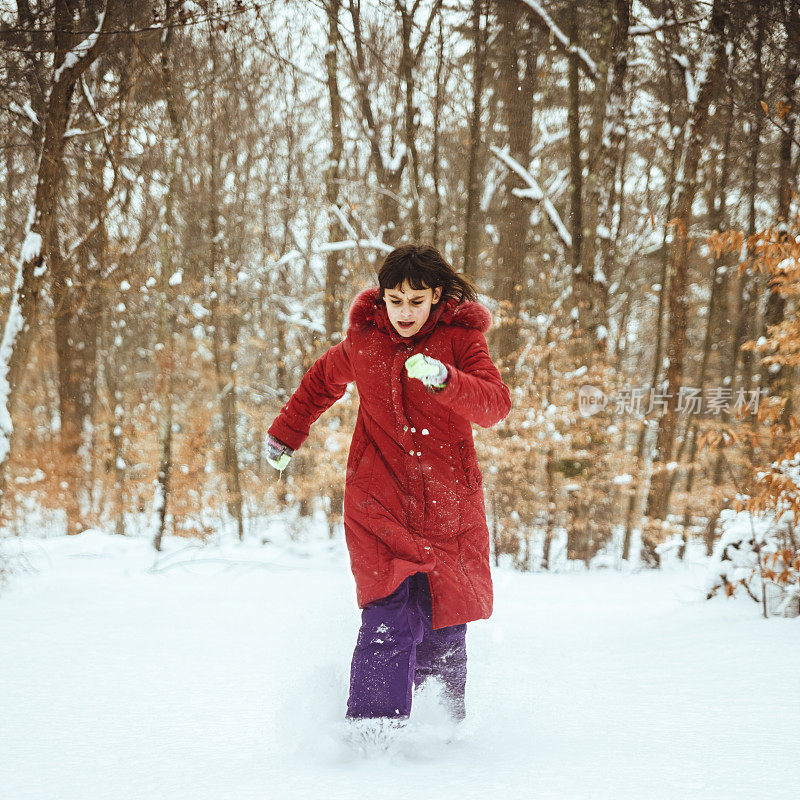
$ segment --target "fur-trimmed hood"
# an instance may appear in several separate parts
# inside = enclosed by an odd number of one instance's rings
[[[432,306],[430,316],[418,334],[429,330],[437,323],[467,328],[474,328],[485,334],[492,325],[492,314],[483,304],[473,301],[457,302],[453,297]],[[373,325],[385,330],[390,326],[384,303],[380,298],[380,290],[376,287],[370,287],[360,292],[351,305],[348,317],[350,326],[355,330],[362,330]]]

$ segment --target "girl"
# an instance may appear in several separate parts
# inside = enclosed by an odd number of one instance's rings
[[[471,422],[488,428],[506,417],[511,407],[510,393],[489,355],[484,335],[491,325],[491,313],[476,301],[476,289],[431,246],[403,245],[389,253],[378,274],[379,287],[362,290],[350,307],[348,334],[313,364],[266,434],[268,462],[281,471],[308,435],[311,424],[355,382],[360,402],[347,462],[344,501],[344,531],[363,619],[352,659],[347,719],[406,720],[410,714],[413,689],[431,676],[441,681],[445,702],[455,721],[465,718],[466,622],[491,616],[493,598],[482,479],[473,444]]]

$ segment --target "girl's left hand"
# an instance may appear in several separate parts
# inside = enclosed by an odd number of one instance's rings
[[[288,464],[294,451],[290,447],[267,432],[265,439],[266,461],[273,467],[282,473]]]
[[[406,360],[405,365],[406,370],[409,377],[419,379],[425,385],[432,388],[441,388],[446,384],[448,377],[448,372],[447,368],[441,361],[421,353],[417,353]]]

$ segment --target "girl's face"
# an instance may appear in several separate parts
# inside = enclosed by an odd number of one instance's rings
[[[400,288],[384,290],[384,299],[389,319],[392,325],[401,336],[408,337],[413,335],[420,330],[428,318],[432,305],[439,301],[441,294],[441,287],[418,290],[411,288],[406,279]]]

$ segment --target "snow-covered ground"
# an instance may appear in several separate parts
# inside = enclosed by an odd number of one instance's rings
[[[172,539],[156,565],[148,540],[88,532],[79,536],[3,542],[7,553],[24,548],[26,563],[39,571],[19,572],[0,593],[0,796],[5,800],[254,800],[294,798],[590,798],[774,798],[795,796],[800,722],[800,619],[761,619],[759,606],[745,598],[702,600],[703,564],[628,574],[612,571],[560,574],[522,574],[503,569],[495,572],[495,614],[468,627],[468,718],[453,741],[432,693],[418,695],[408,736],[386,753],[364,757],[340,741],[351,653],[360,619],[342,544],[289,547],[254,543],[198,546]]]

